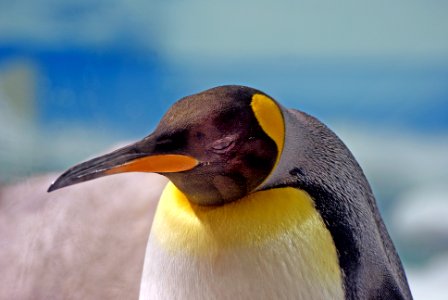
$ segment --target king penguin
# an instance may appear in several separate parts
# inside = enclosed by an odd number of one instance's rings
[[[126,172],[156,172],[170,179],[160,198],[148,241],[141,281],[140,299],[412,299],[403,267],[378,210],[371,188],[355,158],[341,140],[329,129],[315,118],[301,111],[285,108],[271,97],[259,90],[242,86],[220,86],[184,98],[175,103],[164,116],[153,133],[138,142],[72,167],[64,173],[50,186],[49,191],[108,175]]]

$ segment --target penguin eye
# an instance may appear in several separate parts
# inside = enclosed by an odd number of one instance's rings
[[[223,138],[216,141],[212,144],[211,148],[213,152],[220,153],[224,153],[233,148],[234,142],[234,138],[229,136],[224,138]]]

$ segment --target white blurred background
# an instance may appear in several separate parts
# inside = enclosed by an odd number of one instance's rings
[[[347,144],[359,161],[371,183],[388,227],[404,262],[415,299],[448,299],[444,286],[448,280],[448,95],[448,1],[386,1],[235,1],[175,0],[163,1],[47,0],[27,1],[0,1],[0,183],[4,186],[22,182],[38,174],[60,171],[121,141],[140,138],[151,131],[168,107],[180,97],[218,85],[229,84],[247,85],[263,90],[285,105],[312,113],[333,129]],[[4,250],[15,241],[4,239],[1,244]]]

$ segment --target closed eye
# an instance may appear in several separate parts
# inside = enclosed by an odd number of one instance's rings
[[[230,150],[230,149],[234,147],[235,141],[234,137],[230,136],[223,138],[218,140],[214,142],[211,146],[212,151],[218,153],[224,153]]]

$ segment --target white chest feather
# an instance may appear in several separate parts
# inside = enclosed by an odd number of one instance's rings
[[[165,190],[158,208],[148,243],[141,285],[140,299],[344,299],[341,275],[335,248],[330,235],[307,193],[291,188],[284,188],[259,192],[231,204],[213,208],[198,207],[191,205],[173,185],[169,184]]]

